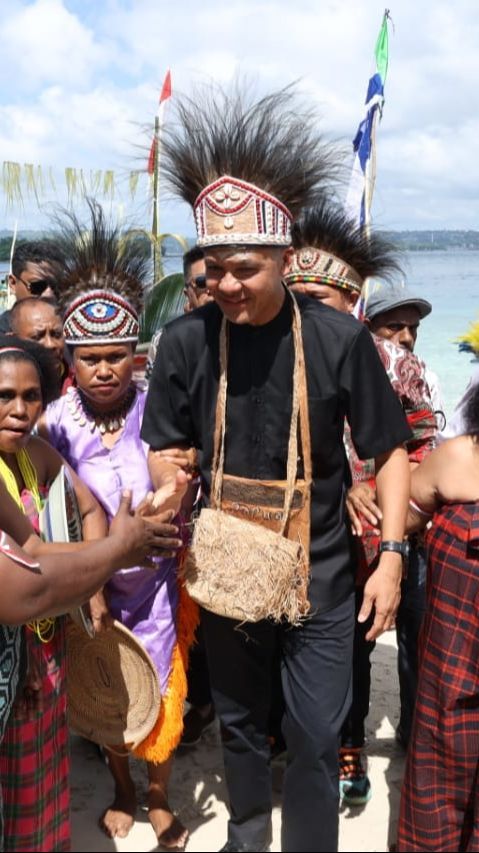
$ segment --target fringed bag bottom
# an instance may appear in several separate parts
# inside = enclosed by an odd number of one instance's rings
[[[229,515],[220,510],[203,509],[196,523],[192,543],[182,570],[182,575],[187,590],[191,597],[209,611],[240,621],[255,622],[267,618],[277,622],[285,620],[294,625],[299,624],[308,612],[307,590],[308,580],[307,558],[300,543],[261,526]]]

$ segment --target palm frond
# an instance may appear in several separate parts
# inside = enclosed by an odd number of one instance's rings
[[[147,292],[143,311],[140,318],[140,343],[150,341],[156,331],[169,321],[182,313],[185,299],[183,291],[184,287],[184,276],[180,273],[173,273],[164,277]]]

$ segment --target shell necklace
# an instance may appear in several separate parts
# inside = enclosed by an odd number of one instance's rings
[[[68,408],[75,422],[81,427],[88,426],[92,434],[97,428],[102,436],[106,433],[114,433],[125,425],[126,417],[132,405],[136,395],[136,387],[132,384],[128,390],[126,395],[121,404],[118,408],[105,414],[96,412],[90,404],[84,394],[77,388],[69,387],[66,393]]]

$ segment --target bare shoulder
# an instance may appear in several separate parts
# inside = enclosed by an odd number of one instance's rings
[[[477,451],[479,446],[472,436],[468,435],[461,435],[445,441],[435,450],[435,457],[445,463],[447,462],[459,464],[461,462],[469,462],[477,455]]]
[[[44,484],[50,482],[57,474],[63,462],[61,455],[44,439],[38,436],[33,436],[28,443],[28,453],[37,472],[40,484]]]
[[[444,442],[434,453],[437,478],[438,490],[444,500],[471,500],[477,498],[478,489],[477,485],[479,476],[479,446],[472,436],[459,436]]]

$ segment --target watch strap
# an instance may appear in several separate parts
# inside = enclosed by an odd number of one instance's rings
[[[409,550],[409,544],[406,539],[402,541],[394,540],[385,540],[380,543],[380,553],[388,551],[393,552],[400,553],[404,557],[408,556]]]

